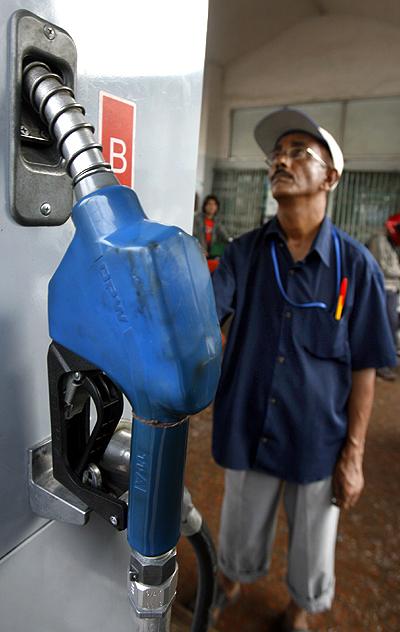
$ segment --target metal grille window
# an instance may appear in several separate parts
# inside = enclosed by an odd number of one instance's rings
[[[388,216],[400,212],[400,172],[345,171],[335,192],[332,204],[332,218],[334,223],[353,237],[364,243],[382,227]],[[215,169],[213,181],[213,192],[221,201],[221,217],[229,235],[234,238],[261,225],[265,218],[268,187],[268,181],[264,170]]]
[[[345,171],[342,176],[334,197],[332,218],[335,224],[360,241],[365,244],[371,235],[377,232],[383,225],[388,216],[400,211],[400,172],[373,172]]]
[[[265,170],[214,169],[212,192],[220,199],[221,204],[220,211],[222,220],[229,235],[234,238],[261,225],[263,221],[267,189],[267,180]]]

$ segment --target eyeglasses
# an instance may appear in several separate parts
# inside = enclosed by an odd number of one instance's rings
[[[276,149],[266,155],[265,162],[270,169],[275,161],[282,156],[286,156],[292,160],[298,161],[307,159],[311,156],[313,158],[323,166],[330,168],[328,164],[312,149],[308,147],[291,147],[286,150]]]

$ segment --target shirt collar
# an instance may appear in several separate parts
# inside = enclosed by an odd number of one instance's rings
[[[326,215],[325,217],[318,233],[311,247],[310,252],[316,251],[319,255],[324,264],[328,267],[330,267],[330,257],[332,245],[332,224],[330,219]],[[284,241],[287,241],[278,221],[275,215],[266,225],[265,232],[266,237],[277,235]]]

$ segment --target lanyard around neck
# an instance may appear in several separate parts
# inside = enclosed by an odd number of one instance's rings
[[[275,241],[272,239],[270,243],[274,272],[276,281],[281,294],[286,301],[288,303],[294,307],[303,308],[314,308],[329,309],[325,302],[318,301],[302,303],[298,303],[290,299],[283,286],[280,274],[276,249]],[[336,230],[332,227],[332,235],[335,249],[336,269],[336,296],[339,296],[341,279],[341,262],[339,238]]]

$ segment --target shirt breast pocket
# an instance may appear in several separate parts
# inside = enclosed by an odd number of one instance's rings
[[[331,314],[319,309],[310,310],[299,319],[300,328],[298,333],[300,344],[305,348],[308,353],[317,358],[324,360],[334,360],[348,364],[350,363],[350,347],[348,339],[348,331],[347,320],[343,319],[337,321]]]

